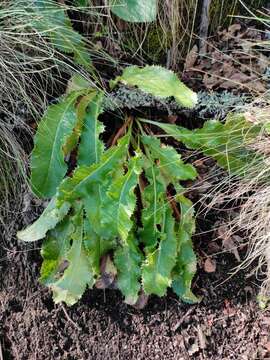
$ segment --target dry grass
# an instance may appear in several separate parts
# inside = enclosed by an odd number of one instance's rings
[[[260,168],[251,166],[251,171],[254,175],[249,180],[245,179],[236,179],[232,183],[229,178],[225,180],[227,187],[223,186],[214,190],[212,198],[211,206],[215,206],[225,201],[231,203],[235,201],[242,203],[238,215],[229,222],[228,227],[230,234],[240,230],[246,235],[248,242],[248,250],[246,258],[235,271],[249,266],[253,263],[254,271],[262,281],[261,292],[260,290],[259,301],[260,305],[264,307],[270,301],[270,169],[270,144],[269,131],[270,115],[269,90],[267,93],[255,99],[253,103],[246,107],[246,116],[251,122],[265,125],[266,131],[251,146],[257,153],[263,155],[265,160]],[[270,30],[270,12],[265,9],[259,12],[255,13],[248,8],[244,2],[239,0],[240,4],[245,7],[248,14],[251,19],[261,22],[268,31]],[[269,53],[269,40],[264,42],[254,44]]]
[[[29,125],[38,120],[47,107],[49,101],[64,93],[68,78],[75,73],[79,73],[91,83],[94,74],[89,74],[72,62],[70,58],[60,52],[48,41],[47,37],[32,26],[34,19],[25,5],[25,1],[17,0],[7,0],[0,3],[0,38],[1,42],[0,57],[0,70],[1,74],[0,91],[0,195],[1,199],[0,212],[0,221],[5,233],[5,238],[8,238],[7,234],[12,234],[22,207],[24,194],[28,191],[27,176],[28,161],[25,149],[30,149],[31,145],[28,146],[27,142],[31,142],[32,132]],[[38,21],[43,21],[42,16]],[[99,79],[94,80],[99,83]]]
[[[106,1],[98,0],[92,0],[89,5],[100,9],[95,15],[91,14],[84,16],[84,25],[86,36],[92,36],[92,34],[99,34],[104,41],[105,49],[117,58],[126,59],[131,58],[136,62],[142,65],[150,62],[164,65],[175,70],[180,70],[187,54],[192,47],[194,43],[200,36],[201,8],[201,1],[197,0],[159,0],[158,15],[156,22],[149,24],[138,24],[126,23],[111,15]],[[243,4],[238,0],[234,0],[230,2],[226,0],[212,0],[210,8],[210,18],[209,35],[211,36],[216,34],[218,27],[228,27],[234,20],[234,16],[248,14]],[[250,9],[259,9],[264,4],[264,0],[251,0],[248,5]]]
[[[255,150],[256,154],[262,156],[262,161],[258,164],[249,164],[249,178],[241,178],[224,174],[222,181],[215,181],[216,172],[214,171],[200,182],[196,184],[196,189],[208,185],[206,192],[202,194],[201,207],[201,212],[204,213],[211,209],[225,209],[226,219],[223,220],[226,222],[226,232],[223,237],[230,238],[240,232],[243,236],[243,240],[248,249],[246,257],[233,272],[234,273],[253,264],[253,271],[262,281],[260,298],[269,301],[270,297],[270,137],[264,129],[257,139],[248,145],[251,149]],[[250,105],[246,117],[256,123],[264,123],[269,122],[270,106],[257,107]]]
[[[1,237],[3,244],[14,235],[14,231],[16,228],[19,217],[20,219],[23,201],[23,197],[26,190],[27,184],[26,172],[27,164],[27,158],[21,145],[13,132],[9,130],[5,123],[4,125],[0,117],[0,194],[1,198],[0,211],[0,217]]]

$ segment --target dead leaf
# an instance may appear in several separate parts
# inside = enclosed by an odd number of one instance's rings
[[[217,37],[208,40],[207,52],[206,56],[200,58],[196,56],[196,51],[192,49],[187,58],[185,68],[189,84],[196,80],[196,84],[198,87],[198,82],[202,81],[202,86],[210,90],[219,88],[227,90],[246,91],[260,95],[267,91],[267,85],[263,75],[270,62],[268,57],[259,49],[255,45],[260,43],[263,40],[262,35],[257,29],[251,28],[247,29],[238,24],[232,24],[229,28],[219,32]]]
[[[215,87],[219,86],[223,79],[220,79],[220,74],[214,74],[216,73],[212,71],[211,74],[207,73],[206,72],[203,78],[203,83],[206,88],[210,90],[211,90]]]
[[[239,88],[243,87],[244,84],[250,81],[250,76],[240,72],[236,72],[233,74],[224,74],[224,78],[225,77],[229,79],[219,85],[219,86],[225,89],[231,89],[236,87],[237,85]]]
[[[264,82],[256,79],[255,81],[251,81],[245,84],[246,88],[247,88],[251,91],[259,93],[265,93],[267,90],[266,86]]]
[[[223,313],[226,315],[230,316],[234,316],[236,313],[236,309],[232,306],[231,305],[230,301],[227,299],[225,299],[224,302],[225,308],[224,306]]]
[[[222,240],[222,245],[224,249],[229,251],[230,253],[231,251],[239,263],[241,260],[238,250],[239,244],[241,243],[242,239],[239,235],[232,234],[230,230],[227,226],[226,224],[223,224],[217,228],[217,237]]]
[[[197,328],[198,337],[199,343],[199,347],[202,349],[206,349],[207,345],[207,342],[205,334],[204,334],[200,325],[198,325]]]
[[[199,46],[195,45],[193,47],[187,55],[185,60],[184,69],[185,70],[187,71],[188,70],[194,66],[198,58],[198,47]]]
[[[140,291],[142,292],[140,293],[137,301],[134,305],[133,303],[133,307],[139,310],[140,310],[144,309],[148,302],[149,296],[150,295],[147,295],[144,291]]]
[[[245,112],[244,115],[245,119],[247,122],[256,123],[257,121],[255,114],[253,114],[250,112]]]
[[[237,32],[241,30],[241,25],[239,24],[232,24],[229,28],[224,30],[218,33],[221,37],[221,41],[223,41],[225,42],[232,39],[235,39],[236,35]]]
[[[264,73],[270,65],[270,61],[269,57],[266,56],[260,53],[257,58],[257,64],[261,73]]]
[[[208,258],[207,258],[204,263],[204,271],[208,273],[212,273],[216,271],[216,263],[214,259]]]
[[[223,78],[227,78],[230,79],[233,75],[235,72],[236,71],[232,61],[226,61],[228,62],[224,62],[222,68]]]
[[[220,246],[214,241],[213,241],[209,243],[208,248],[208,254],[212,254],[216,253],[220,251]]]
[[[270,352],[270,342],[268,342],[263,345],[268,352]]]
[[[95,284],[96,288],[100,289],[113,288],[117,288],[116,281],[117,270],[116,269],[110,257],[110,255],[106,255],[101,258],[101,263],[100,267],[101,275],[99,279],[98,278]]]
[[[176,115],[168,115],[168,117],[167,118],[169,123],[174,124],[175,124],[178,118],[178,116]]]
[[[199,349],[198,342],[196,339],[195,342],[189,347],[188,352],[190,356],[192,356],[199,352]]]

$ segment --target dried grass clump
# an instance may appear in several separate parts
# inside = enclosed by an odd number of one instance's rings
[[[23,204],[23,199],[26,189],[27,180],[26,176],[27,160],[24,150],[15,135],[3,121],[0,114],[0,196],[1,200],[0,209],[0,224],[1,232],[0,239],[3,244],[14,235],[15,230],[17,229],[18,221],[21,217],[21,211]]]
[[[3,230],[1,234],[2,239],[8,239],[12,233],[22,209],[24,195],[27,190],[27,157],[25,150],[32,146],[27,143],[31,141],[32,133],[30,125],[40,118],[50,100],[62,94],[65,88],[67,78],[76,71],[81,71],[65,55],[58,52],[52,44],[39,32],[32,26],[34,20],[25,2],[20,0],[5,0],[0,3],[0,38],[1,42],[0,59],[0,71],[1,75],[0,90],[0,196],[1,200],[0,211],[0,225]]]
[[[203,195],[202,207],[205,211],[216,208],[221,208],[225,209],[227,217],[225,237],[229,238],[233,237],[235,233],[241,233],[244,241],[247,246],[247,252],[245,258],[233,272],[249,267],[262,281],[259,299],[260,299],[260,304],[264,306],[270,299],[270,138],[267,132],[267,124],[270,120],[270,107],[266,102],[261,99],[248,106],[247,109],[246,118],[256,124],[265,124],[265,128],[257,139],[252,143],[248,145],[257,154],[262,157],[262,161],[249,164],[249,178],[240,178],[233,176],[224,176],[223,180],[214,182],[215,170],[213,176],[205,180],[209,182],[208,192]],[[238,246],[244,246],[242,241]]]
[[[252,145],[253,149],[259,153],[264,155],[265,159],[265,164],[259,171],[254,168],[254,176],[253,180],[246,183],[239,182],[237,190],[233,192],[231,196],[233,197],[242,192],[245,197],[238,216],[232,221],[233,228],[242,230],[247,234],[249,241],[249,247],[246,258],[239,268],[248,266],[256,261],[258,262],[253,271],[259,275],[263,275],[263,281],[261,287],[260,295],[261,305],[265,305],[270,299],[270,169],[270,140],[269,135],[264,137]],[[261,122],[270,122],[270,105],[262,109],[253,109],[252,119]]]
[[[50,29],[42,33],[35,28],[35,23],[40,23],[44,22],[44,28],[47,24],[46,16],[43,17],[31,12],[31,1],[28,2],[29,8],[24,0],[6,0],[4,4],[1,4],[0,13],[0,35],[1,41],[0,64],[1,77],[0,92],[0,110],[2,101],[6,101],[13,106],[8,115],[13,116],[16,112],[16,108],[17,102],[23,102],[32,118],[38,118],[47,106],[48,100],[55,95],[63,92],[66,77],[79,70],[65,54],[60,53],[48,40],[46,34]],[[57,31],[61,32],[61,28]]]

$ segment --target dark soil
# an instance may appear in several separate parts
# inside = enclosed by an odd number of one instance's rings
[[[194,281],[194,293],[202,297],[201,303],[194,305],[182,304],[171,291],[165,298],[152,297],[144,310],[137,310],[125,304],[119,292],[115,290],[88,290],[79,303],[71,308],[54,304],[49,291],[38,283],[39,270],[41,262],[39,251],[40,244],[29,245],[18,243],[10,233],[0,234],[0,270],[0,360],[96,360],[127,359],[131,360],[150,359],[167,360],[206,359],[220,360],[235,359],[239,360],[270,359],[270,311],[260,311],[256,301],[256,296],[259,290],[258,283],[249,271],[239,271],[233,278],[228,274],[237,264],[234,255],[228,253],[222,254],[223,250],[218,240],[212,241],[216,236],[213,228],[220,219],[225,220],[227,211],[216,210],[206,216],[197,211],[197,234],[194,239],[198,255],[198,274]],[[27,195],[24,208],[17,225],[18,229],[32,222],[41,210],[41,203]],[[205,258],[214,251],[221,255],[209,255],[216,263],[216,268],[211,274],[203,271]],[[210,161],[205,166],[208,176],[210,170],[216,174],[214,163]],[[188,194],[196,204],[200,195],[193,190]],[[204,165],[197,165],[202,180],[204,173]],[[219,182],[222,173],[216,176]],[[210,176],[213,182],[215,177]]]
[[[216,256],[217,268],[214,273],[208,274],[201,269],[194,283],[194,292],[203,296],[201,303],[197,305],[182,304],[171,292],[163,299],[152,297],[144,310],[138,311],[123,303],[121,296],[116,290],[96,290],[88,291],[77,305],[69,308],[53,304],[49,291],[38,283],[38,269],[40,265],[38,250],[28,248],[27,252],[24,245],[15,245],[13,249],[1,249],[2,253],[0,265],[1,281],[0,304],[1,308],[0,321],[1,350],[0,359],[38,360],[91,359],[178,359],[244,359],[248,360],[270,358],[270,320],[270,311],[259,311],[256,301],[256,294],[258,290],[255,279],[242,271],[228,281],[228,273],[234,264],[234,257],[230,254]]]

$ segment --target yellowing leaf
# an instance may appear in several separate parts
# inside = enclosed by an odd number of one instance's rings
[[[115,264],[118,272],[117,279],[118,286],[121,291],[125,297],[125,302],[131,305],[134,305],[138,299],[138,294],[141,287],[140,281],[141,273],[141,269],[142,255],[140,251],[138,246],[138,242],[133,233],[130,233],[125,243],[120,245],[115,252],[114,259]]]
[[[55,303],[64,302],[69,306],[75,304],[82,296],[87,286],[91,288],[94,284],[94,278],[91,263],[88,258],[84,243],[84,231],[82,211],[80,211],[75,217],[73,221],[74,222],[75,230],[71,237],[72,244],[66,255],[66,257],[62,259],[67,261],[67,267],[64,271],[62,276],[60,268],[59,270],[59,278],[55,282],[51,282],[49,286],[52,290]]]
[[[173,272],[173,281],[172,286],[175,293],[184,301],[188,303],[195,303],[200,300],[193,294],[191,290],[192,280],[196,272],[197,262],[196,256],[193,250],[192,242],[191,238],[195,230],[194,210],[192,204],[189,199],[186,198],[182,195],[178,195],[176,198],[180,205],[181,209],[181,221],[177,232],[178,246],[178,253],[176,262],[176,266]]]
[[[92,90],[87,90],[85,95],[84,95],[77,101],[76,112],[76,122],[74,126],[73,130],[71,134],[66,140],[65,144],[63,146],[63,151],[65,156],[71,153],[76,147],[79,141],[79,138],[82,137],[82,132],[85,125],[86,119],[88,112],[88,107],[92,107],[94,105],[94,101],[97,95],[97,92]]]
[[[197,95],[178,79],[177,75],[171,71],[159,66],[147,66],[140,68],[137,66],[131,66],[126,68],[125,69],[122,75],[117,77],[114,81],[111,81],[111,87],[115,87],[118,82],[120,82],[128,86],[136,86],[143,91],[159,98],[163,98],[174,97],[177,102],[183,107],[192,108],[196,105],[197,101]]]
[[[136,204],[136,197],[134,191],[135,187],[138,183],[140,174],[142,170],[141,165],[141,158],[140,154],[138,154],[130,160],[127,173],[121,176],[118,176],[112,183],[107,192],[107,195],[104,199],[104,203],[102,207],[101,222],[103,227],[107,233],[107,236],[113,238],[119,236],[123,244],[125,243],[133,224],[131,217],[134,212]]]
[[[55,202],[55,198],[52,199],[40,217],[31,225],[24,230],[18,232],[17,235],[18,239],[27,242],[33,242],[41,239],[45,237],[48,230],[53,229],[64,217],[68,212],[71,206],[67,203],[63,203],[61,207],[57,209]]]
[[[165,296],[167,289],[171,284],[172,280],[172,271],[176,263],[177,247],[177,241],[174,228],[175,226],[175,221],[172,215],[172,211],[168,205],[163,208],[163,222],[161,228],[160,240],[158,248],[153,252],[148,254],[142,267],[142,281],[144,290],[146,294],[155,294],[159,296]]]
[[[33,190],[38,196],[46,198],[54,196],[57,187],[65,175],[67,170],[67,165],[64,158],[64,150],[63,148],[67,140],[72,133],[77,120],[76,116],[75,101],[81,93],[76,91],[65,98],[59,103],[50,106],[39,124],[37,132],[35,136],[35,145],[31,157],[31,185]]]

